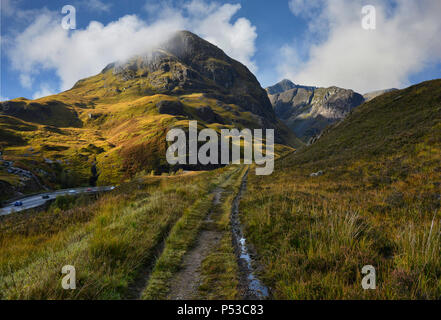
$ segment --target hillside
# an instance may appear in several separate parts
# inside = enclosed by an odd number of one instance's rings
[[[153,51],[126,61],[109,64],[100,74],[78,81],[72,89],[59,94],[35,100],[20,98],[5,102],[0,115],[0,139],[1,157],[0,186],[3,197],[10,197],[19,192],[30,192],[42,189],[42,185],[52,188],[85,185],[90,183],[113,184],[142,172],[152,172],[161,173],[179,169],[170,167],[165,159],[166,143],[165,136],[169,128],[179,126],[186,127],[189,119],[198,120],[200,126],[219,130],[223,128],[274,128],[276,135],[277,151],[282,152],[302,144],[286,126],[277,119],[265,91],[251,72],[243,65],[227,56],[222,50],[189,32],[183,31],[177,33]],[[93,173],[97,170],[99,175]]]
[[[262,276],[267,285],[273,288],[274,297],[281,299],[439,299],[441,290],[439,279],[441,269],[441,80],[434,80],[382,95],[356,108],[342,121],[328,128],[316,143],[276,162],[274,174],[269,177],[250,175],[247,195],[241,204],[244,211],[243,219],[250,242],[254,245],[264,266]],[[361,268],[365,265],[373,265],[377,273],[377,290],[363,290],[361,286]]]
[[[336,87],[324,88],[320,88],[297,85],[286,79],[273,86],[266,89],[276,114],[295,134],[305,142],[309,142],[310,139],[320,134],[323,129],[329,125],[344,118],[352,109],[364,102],[364,98],[359,94],[349,90]]]
[[[274,173],[269,176],[257,176],[246,166],[230,166],[210,171],[172,174],[167,176],[140,175],[109,193],[98,197],[68,197],[58,200],[42,212],[29,212],[0,217],[0,299],[257,299],[251,288],[263,288],[271,299],[439,299],[441,264],[441,79],[382,95],[352,111],[346,119],[329,128],[317,142],[277,160]],[[60,285],[60,267],[69,260],[80,270],[77,290],[64,290]],[[371,264],[376,270],[376,290],[364,290],[361,285],[362,267]],[[243,263],[243,256],[248,256],[251,264]]]

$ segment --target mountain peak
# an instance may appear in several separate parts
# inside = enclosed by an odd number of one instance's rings
[[[175,33],[160,46],[160,48],[174,55],[180,59],[186,59],[190,58],[194,56],[199,56],[203,55],[205,57],[209,56],[224,59],[230,59],[221,49],[191,32],[190,31],[182,30]]]
[[[272,122],[277,121],[274,112],[265,90],[261,88],[255,76],[244,65],[228,56],[221,49],[196,35],[188,31],[178,31],[156,48],[142,55],[138,55],[126,61],[109,64],[95,79],[90,78],[79,81],[73,88],[78,89],[87,85],[90,93],[94,90],[103,93],[102,87],[96,87],[96,84],[104,83],[105,95],[117,95],[129,92],[133,94],[144,96],[158,94],[187,94],[204,92],[206,96],[218,99],[227,104],[234,104],[247,111],[251,112]]]
[[[267,88],[267,92],[276,114],[286,125],[292,129],[295,134],[306,142],[312,137],[318,135],[329,124],[343,119],[352,109],[361,104],[364,100],[361,95],[350,90],[339,88],[335,86],[327,88],[321,88],[297,85],[288,80],[284,80],[271,87]]]
[[[276,84],[267,88],[266,91],[267,89],[268,94],[272,94],[271,95],[279,93],[292,89],[296,88],[296,85],[291,81],[287,79],[284,79],[282,80]]]
[[[269,95],[273,95],[278,94],[294,89],[304,89],[308,91],[314,91],[318,87],[310,86],[297,85],[288,79],[284,79],[282,80],[276,84],[267,88],[266,90]]]

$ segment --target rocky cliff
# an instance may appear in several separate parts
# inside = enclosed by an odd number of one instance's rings
[[[276,114],[284,123],[288,125],[298,137],[307,142],[313,137],[320,134],[325,127],[344,118],[351,110],[364,102],[363,96],[351,90],[335,87],[321,88],[297,85],[288,80],[284,80],[274,86],[267,88],[267,92]]]

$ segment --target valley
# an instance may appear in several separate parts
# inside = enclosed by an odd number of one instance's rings
[[[322,88],[300,85],[284,80],[265,90],[246,66],[228,56],[219,48],[188,31],[182,31],[145,54],[109,64],[98,74],[78,81],[70,90],[35,100],[19,98],[3,102],[0,114],[0,192],[4,206],[0,214],[0,299],[173,300],[253,300],[440,299],[441,288],[441,80],[426,81],[403,89],[382,90],[362,95],[351,90],[336,87]],[[260,164],[245,162],[216,162],[223,155],[214,153],[210,162],[197,154],[196,159],[187,145],[194,143],[197,151],[206,141],[197,133],[209,128],[213,136],[250,129],[274,130],[274,150],[271,135],[258,139],[262,158],[276,160],[269,175],[258,175]],[[185,142],[177,161],[169,161],[167,154],[175,141],[167,135],[176,128]],[[67,264],[76,268],[76,290],[63,290],[61,268]],[[376,290],[364,290],[362,267],[368,265],[375,269],[378,276]],[[250,148],[245,139],[238,139],[232,144],[243,161]],[[23,210],[15,212],[12,199],[22,200]],[[34,211],[34,204],[46,206]]]

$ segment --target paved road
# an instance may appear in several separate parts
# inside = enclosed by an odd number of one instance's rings
[[[0,216],[10,214],[14,212],[18,212],[38,207],[44,205],[48,201],[55,199],[59,196],[66,195],[77,195],[85,193],[93,193],[110,191],[116,188],[112,186],[104,186],[106,187],[75,188],[55,191],[53,192],[48,192],[22,198],[6,205],[2,208],[0,208]],[[16,201],[20,201],[23,203],[22,206],[13,206]],[[43,196],[48,196],[49,198],[44,199]]]

